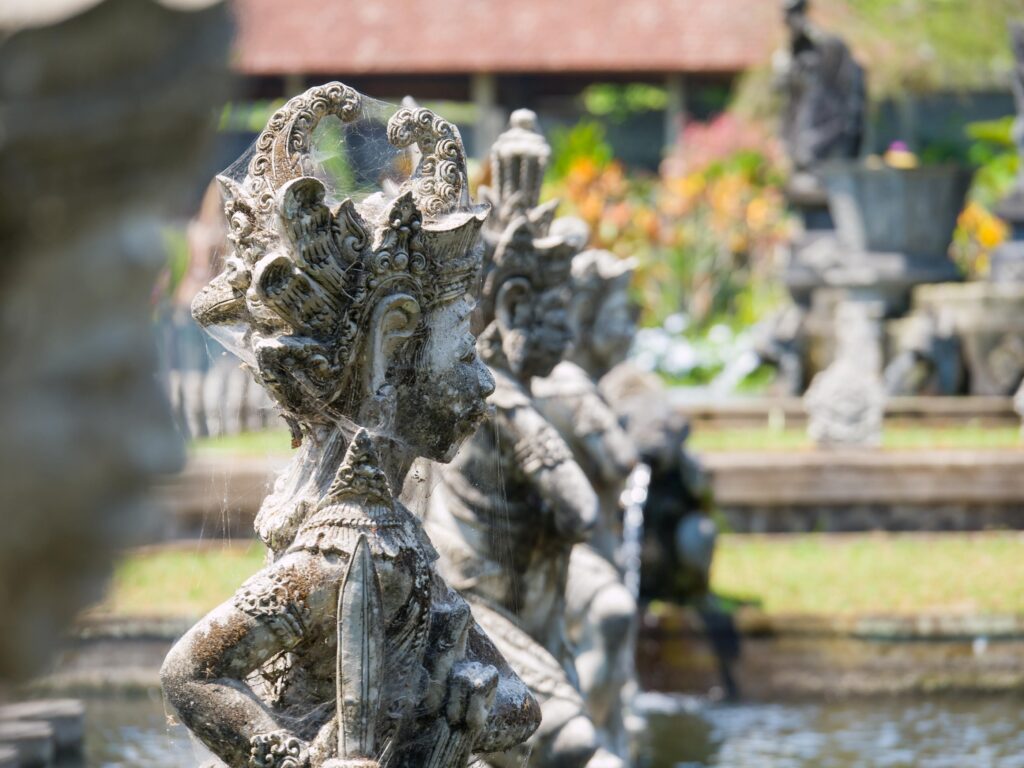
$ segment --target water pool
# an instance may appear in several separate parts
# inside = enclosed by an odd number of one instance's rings
[[[647,724],[640,736],[638,768],[1024,768],[1024,700],[1011,698],[985,698],[755,704],[713,704],[693,699],[645,694],[640,701],[647,712]],[[84,765],[90,768],[195,768],[207,755],[194,745],[183,727],[169,722],[159,695],[93,698],[86,701],[87,737]],[[79,763],[69,763],[61,768],[78,768]]]

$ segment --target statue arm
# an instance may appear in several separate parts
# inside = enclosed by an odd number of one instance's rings
[[[527,740],[540,724],[541,715],[539,706],[527,686],[513,670],[497,647],[476,622],[468,603],[435,572],[433,590],[435,597],[435,609],[441,607],[446,620],[435,624],[442,629],[437,636],[432,636],[436,648],[426,664],[433,683],[434,696],[428,696],[426,709],[430,711],[443,701],[447,717],[452,724],[464,728],[469,727],[474,733],[473,751],[479,753],[499,752],[513,748]]]
[[[294,755],[300,761],[309,760],[307,745],[290,733],[245,681],[248,676],[279,653],[290,650],[302,640],[309,613],[306,606],[309,596],[296,587],[294,558],[286,558],[248,580],[233,598],[212,611],[177,642],[167,657],[161,670],[161,678],[165,694],[183,722],[219,757],[230,765],[248,765],[254,749],[264,754]],[[304,767],[307,762],[295,762]]]
[[[621,483],[638,461],[637,450],[606,401],[594,392],[583,397],[577,412],[578,433],[582,444],[587,453],[589,462],[597,471],[602,481],[610,485]]]
[[[544,501],[552,516],[551,522],[557,534],[570,541],[585,541],[596,523],[599,512],[599,504],[596,494],[582,469],[574,459],[570,449],[554,428],[533,407],[517,407],[505,413],[505,426],[513,440],[516,460],[523,473]]]

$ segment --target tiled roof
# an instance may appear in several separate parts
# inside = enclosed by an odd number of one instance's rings
[[[766,60],[782,33],[778,0],[234,0],[239,29],[234,64],[241,73],[256,75],[317,74],[331,75],[378,74],[576,72],[735,72]]]

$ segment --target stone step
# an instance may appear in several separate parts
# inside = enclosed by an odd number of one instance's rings
[[[84,705],[76,699],[42,699],[33,701],[23,702],[0,707],[0,721],[32,721],[49,723],[53,730],[55,745],[58,751],[65,752],[81,751],[84,739]]]
[[[54,765],[56,754],[56,747],[53,728],[48,722],[26,721],[2,721],[0,725],[0,747],[10,747],[17,753],[17,768],[50,768]]]

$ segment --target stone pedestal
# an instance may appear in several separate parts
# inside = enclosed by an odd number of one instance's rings
[[[54,744],[58,752],[75,752],[81,749],[84,738],[84,706],[80,701],[73,699],[51,699],[26,702],[0,707],[0,722],[39,722],[48,723],[52,729]]]
[[[960,341],[969,380],[970,395],[1012,395],[1024,376],[1024,284],[973,282],[968,283],[919,286],[913,293],[913,314],[943,315]]]

